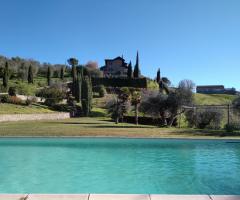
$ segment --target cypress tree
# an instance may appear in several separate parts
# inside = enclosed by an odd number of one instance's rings
[[[77,70],[76,68],[78,64],[78,60],[75,58],[72,58],[68,59],[69,66],[70,64],[72,68],[72,73],[71,71],[72,77],[72,95],[75,96],[76,96],[76,92],[75,89],[76,91],[77,79]]]
[[[132,67],[131,60],[128,66],[128,68],[127,75],[130,80],[132,77]]]
[[[47,83],[49,87],[51,83],[51,70],[50,66],[48,66],[47,71]]]
[[[160,83],[161,78],[160,71],[160,67],[157,72],[157,78],[156,79],[157,83]]]
[[[139,55],[137,51],[136,64],[135,65],[133,74],[134,78],[139,78],[140,76],[139,60]]]
[[[28,71],[28,82],[29,84],[33,84],[33,74],[32,65],[30,65]]]
[[[82,67],[78,69],[77,72],[77,84],[75,85],[76,89],[75,87],[76,95],[76,97],[75,98],[78,103],[81,101],[82,93],[82,75],[83,75],[82,71],[83,71]]]
[[[6,89],[8,87],[9,73],[9,69],[8,62],[6,62],[4,70],[3,79],[3,85]]]
[[[74,97],[76,97],[76,93],[77,79],[77,71],[76,66],[73,65],[72,68],[72,93]]]
[[[87,76],[85,76],[82,83],[82,108],[84,116],[89,116],[90,112],[91,112],[92,104],[92,96],[91,79]]]
[[[64,80],[64,76],[65,68],[63,67],[61,67],[60,75],[60,79],[63,80]]]

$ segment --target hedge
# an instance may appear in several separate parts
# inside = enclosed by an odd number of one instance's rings
[[[92,76],[92,85],[95,86],[100,85],[104,85],[106,87],[126,87],[143,88],[147,88],[147,79],[145,78],[138,78],[134,79],[124,78],[93,78]]]
[[[144,125],[150,125],[159,126],[163,125],[163,121],[159,118],[145,117],[139,116],[138,119],[138,123]],[[123,118],[123,122],[130,123],[136,124],[135,123],[135,116],[124,116]],[[173,126],[177,126],[177,120],[175,120],[173,124]],[[169,120],[168,118],[167,121]]]

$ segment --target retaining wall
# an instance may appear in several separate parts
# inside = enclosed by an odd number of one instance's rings
[[[34,114],[6,114],[0,115],[0,122],[13,121],[23,121],[40,120],[57,120],[70,118],[70,113],[60,112],[56,113],[52,113]]]

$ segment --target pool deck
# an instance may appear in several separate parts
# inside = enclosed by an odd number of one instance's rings
[[[240,200],[240,195],[165,195],[133,194],[4,194],[0,195],[0,200]]]

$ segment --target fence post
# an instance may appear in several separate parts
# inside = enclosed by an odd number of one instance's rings
[[[228,104],[228,126],[230,123],[230,104]]]

